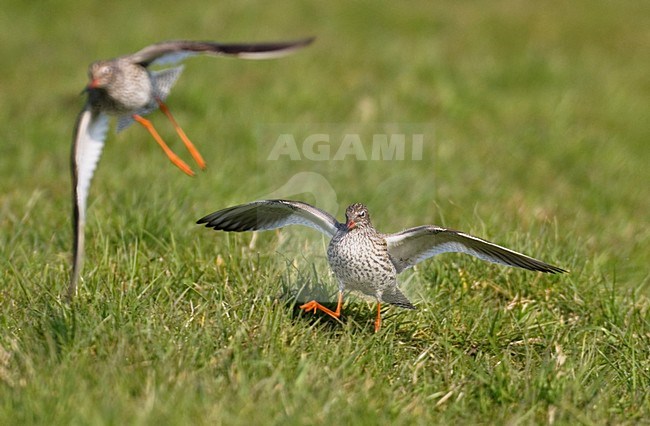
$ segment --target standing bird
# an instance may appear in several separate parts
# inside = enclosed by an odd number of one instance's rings
[[[303,202],[282,200],[263,200],[227,208],[208,215],[198,220],[197,224],[203,224],[207,227],[230,232],[269,230],[295,224],[311,227],[331,237],[327,252],[329,264],[339,283],[338,303],[335,312],[313,300],[299,306],[306,312],[320,310],[335,318],[340,318],[344,290],[353,290],[376,298],[378,302],[375,324],[375,332],[379,331],[381,324],[380,304],[384,302],[408,309],[416,308],[398,288],[397,274],[430,257],[447,252],[462,252],[490,262],[548,273],[563,273],[565,270],[465,233],[430,225],[415,227],[393,234],[382,234],[373,227],[367,208],[362,204],[351,204],[346,211],[346,223],[340,223],[330,214]]]
[[[88,71],[90,81],[84,90],[88,95],[87,101],[78,117],[74,131],[71,159],[73,194],[73,230],[74,234],[73,265],[68,292],[69,298],[74,295],[83,260],[84,228],[87,197],[92,177],[100,157],[109,127],[109,115],[118,117],[117,132],[121,131],[136,121],[146,128],[174,164],[190,176],[194,174],[190,167],[171,150],[156,131],[152,123],[143,116],[159,108],[169,119],[192,156],[202,170],[206,167],[205,161],[173,117],[164,102],[182,71],[182,66],[155,71],[148,68],[153,65],[162,65],[179,62],[187,57],[199,54],[218,56],[225,55],[248,59],[267,59],[286,55],[311,43],[313,38],[289,42],[250,44],[222,44],[211,42],[183,41],[169,41],[150,45],[135,53],[108,60],[98,61],[91,64]]]

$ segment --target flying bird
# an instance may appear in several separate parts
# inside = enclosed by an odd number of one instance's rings
[[[368,209],[362,204],[351,204],[346,211],[346,223],[341,223],[328,213],[303,202],[283,200],[261,200],[224,209],[200,218],[197,223],[216,230],[235,232],[269,230],[291,225],[303,225],[317,230],[331,238],[327,252],[329,264],[338,282],[338,300],[335,312],[312,299],[299,307],[306,312],[319,310],[335,318],[340,318],[344,290],[353,290],[375,298],[378,302],[375,324],[375,333],[381,328],[381,303],[386,303],[409,309],[416,308],[398,288],[397,275],[405,270],[426,259],[445,252],[459,252],[469,254],[485,261],[547,273],[563,273],[568,271],[463,232],[431,225],[419,226],[392,234],[384,234],[377,231],[371,223]]]
[[[74,295],[83,262],[84,230],[87,198],[91,181],[102,151],[109,127],[109,116],[117,116],[117,132],[122,131],[135,121],[141,124],[161,147],[173,164],[190,176],[194,174],[191,168],[167,146],[150,121],[143,117],[159,108],[169,119],[193,158],[201,169],[207,167],[204,159],[177,123],[164,102],[183,69],[182,65],[171,68],[152,70],[150,66],[162,66],[177,63],[191,56],[202,54],[217,56],[232,56],[245,59],[266,59],[284,56],[310,44],[313,38],[288,42],[245,44],[224,44],[212,42],[188,41],[167,41],[148,46],[132,54],[92,63],[88,68],[89,82],[85,88],[87,100],[77,119],[74,130],[71,157],[71,164],[73,191],[73,264],[68,292],[69,297]]]

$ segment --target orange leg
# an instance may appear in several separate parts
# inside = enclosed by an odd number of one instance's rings
[[[343,293],[339,291],[338,301],[336,311],[333,311],[320,304],[314,300],[313,300],[302,305],[298,308],[305,310],[307,312],[311,311],[316,312],[316,310],[320,310],[333,317],[338,319],[340,317],[343,298]]]
[[[133,118],[144,127],[145,127],[161,147],[172,163],[182,170],[185,173],[190,176],[194,176],[194,173],[187,164],[176,155],[167,145],[162,139],[150,121],[134,113]]]
[[[380,330],[381,324],[381,304],[379,301],[377,304],[377,317],[375,321],[375,332],[377,332]]]
[[[160,100],[157,101],[161,110],[168,118],[172,123],[177,133],[180,137],[188,150],[194,159],[201,169],[206,169],[206,164],[203,158],[193,144],[186,135],[182,129],[177,123],[167,106]]]

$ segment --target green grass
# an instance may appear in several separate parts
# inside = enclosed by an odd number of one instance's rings
[[[157,2],[141,9],[132,2],[26,2],[8,1],[0,13],[0,350],[0,423],[5,424],[541,424],[635,424],[650,418],[649,228],[650,136],[650,7],[643,2],[592,1],[527,3],[507,0],[492,2],[421,2],[389,5],[366,1],[270,5],[262,2]],[[496,266],[458,255],[442,255],[403,275],[404,289],[419,310],[385,309],[382,332],[373,334],[373,304],[349,295],[341,322],[299,313],[294,304],[312,290],[334,295],[336,287],[327,270],[324,238],[307,228],[261,233],[251,249],[252,234],[226,235],[194,226],[196,219],[219,208],[260,198],[302,171],[320,173],[335,190],[339,218],[347,203],[365,202],[377,227],[386,233],[429,222],[462,229],[571,270],[570,275],[548,276]],[[172,111],[209,162],[209,170],[190,180],[170,165],[145,131],[136,125],[117,136],[111,132],[91,190],[84,280],[71,307],[61,301],[67,285],[71,252],[69,150],[73,121],[84,100],[77,95],[85,83],[88,62],[131,52],[159,39],[184,38],[235,41],[296,38],[317,35],[316,44],[287,59],[262,62],[193,58],[168,101]],[[428,138],[423,161],[266,161],[278,133],[351,132],[367,136],[382,130],[387,122],[399,130],[425,129]],[[187,160],[181,144],[161,113],[150,116],[165,139]],[[294,196],[318,203],[323,193]]]

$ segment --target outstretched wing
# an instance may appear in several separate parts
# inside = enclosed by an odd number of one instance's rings
[[[315,38],[307,38],[299,40],[287,42],[260,43],[248,44],[225,44],[213,42],[190,41],[180,40],[157,43],[146,47],[127,57],[132,61],[146,67],[153,64],[158,65],[163,65],[180,62],[190,56],[201,54],[234,56],[245,59],[269,59],[287,55],[312,43]]]
[[[83,264],[84,238],[84,229],[86,214],[87,199],[91,181],[101,155],[109,126],[109,119],[106,114],[94,111],[88,103],[78,116],[74,132],[71,156],[71,163],[73,194],[73,262],[71,278],[69,288],[69,296],[74,295],[78,278]]]
[[[461,232],[434,226],[420,226],[385,236],[388,246],[389,253],[392,261],[396,268],[398,273],[430,257],[447,252],[459,252],[469,254],[485,261],[537,271],[549,273],[558,273],[567,272],[565,270],[482,239]]]
[[[237,232],[275,229],[290,225],[302,225],[310,227],[331,237],[344,227],[332,215],[308,204],[299,201],[277,200],[262,200],[227,208],[208,215],[198,220],[196,224],[203,224],[207,227],[230,232]]]

